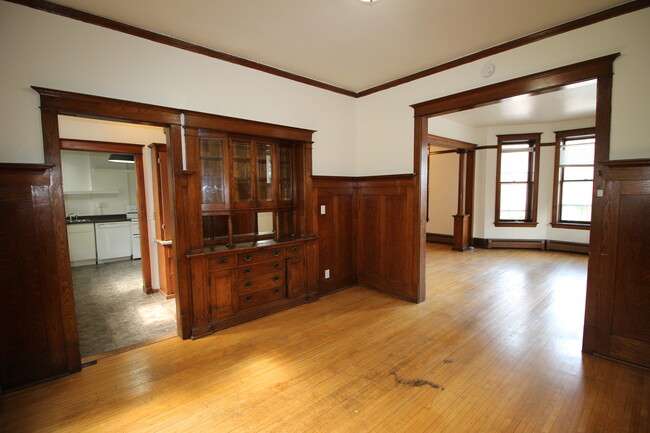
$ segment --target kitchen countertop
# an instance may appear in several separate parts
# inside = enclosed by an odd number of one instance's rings
[[[118,222],[122,222],[131,221],[131,219],[127,219],[126,214],[116,214],[112,215],[81,215],[71,220],[68,218],[66,218],[66,224],[78,224],[99,223]]]

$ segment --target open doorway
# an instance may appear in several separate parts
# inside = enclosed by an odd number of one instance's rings
[[[85,362],[175,335],[176,325],[176,309],[174,297],[159,294],[161,276],[157,267],[156,248],[149,239],[156,239],[148,229],[156,224],[151,211],[154,191],[149,147],[144,144],[165,139],[163,128],[123,123],[59,116],[61,135],[60,145],[67,232],[81,356]]]
[[[460,215],[474,220],[470,245],[491,248],[549,249],[584,253],[588,251],[594,155],[594,128],[596,120],[596,79],[559,87],[543,94],[516,96],[488,105],[433,117],[428,120],[428,136],[437,138],[429,143],[429,175],[427,241],[457,245],[460,232],[454,220]],[[471,173],[462,174],[462,151],[436,146],[437,142],[474,146]],[[503,152],[499,150],[500,143],[515,138],[522,142]],[[459,199],[463,193],[470,201],[475,193],[475,202],[460,204]],[[539,134],[532,148],[524,136]],[[474,182],[471,188],[462,188],[462,181]]]

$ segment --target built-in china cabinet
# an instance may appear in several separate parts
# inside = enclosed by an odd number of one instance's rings
[[[311,144],[312,131],[217,116],[191,114],[186,116],[185,130],[187,171],[189,230],[192,247],[186,254],[190,264],[192,325],[191,336],[195,338],[223,328],[316,299],[315,284],[315,237],[307,203],[311,202]]]

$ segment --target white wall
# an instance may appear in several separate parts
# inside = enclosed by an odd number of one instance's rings
[[[429,220],[426,225],[426,232],[431,233],[453,235],[453,230],[454,222],[453,217],[457,212],[458,182],[458,155],[454,153],[433,155],[429,157],[429,210],[428,212]]]
[[[358,99],[357,113],[357,175],[409,173],[413,171],[413,111],[409,105],[420,102],[558,67],[618,52],[622,54],[614,63],[611,150],[611,159],[642,158],[650,157],[650,123],[647,119],[650,111],[650,89],[647,78],[650,73],[650,8],[641,10],[518,48]],[[486,79],[481,76],[481,67],[488,62],[495,63],[496,70],[493,76]]]
[[[538,227],[494,227],[496,184],[496,159],[497,151],[493,149],[486,149],[477,151],[477,169],[475,183],[475,195],[485,198],[480,207],[475,203],[474,236],[479,238],[506,239],[547,239],[574,242],[589,243],[589,230],[563,229],[550,227],[552,212],[554,162],[554,147],[541,147],[540,164],[540,176],[538,196]],[[484,141],[486,145],[497,145],[497,135],[502,134],[534,133],[542,131],[541,142],[555,142],[555,131],[592,127],[595,121],[590,118],[560,122],[486,127]]]
[[[243,118],[315,130],[313,170],[315,174],[354,175],[356,168],[355,154],[356,106],[355,99],[254,70],[77,21],[7,2],[0,2],[0,57],[2,61],[0,87],[0,162],[42,162],[43,158],[38,95],[31,89],[32,85]]]

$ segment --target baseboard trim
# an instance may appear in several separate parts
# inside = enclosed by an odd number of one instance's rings
[[[589,244],[551,240],[547,240],[546,245],[546,249],[550,251],[570,252],[574,253],[585,254],[589,254]]]
[[[589,244],[563,241],[532,239],[496,239],[474,238],[472,244],[475,248],[492,249],[498,248],[515,249],[529,249],[555,251],[585,254],[589,254]]]
[[[426,233],[426,242],[439,243],[453,245],[453,235],[442,234],[436,233]]]

